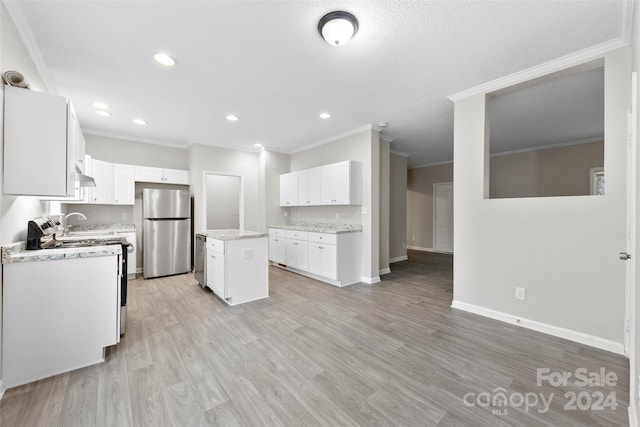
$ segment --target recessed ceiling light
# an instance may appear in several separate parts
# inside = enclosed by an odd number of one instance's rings
[[[146,120],[139,118],[135,118],[137,119],[133,119],[133,121],[135,124],[142,125],[146,125],[148,122]]]
[[[176,60],[167,54],[165,53],[157,53],[153,55],[153,59],[160,64],[168,67],[176,65]]]
[[[99,110],[108,110],[109,108],[109,107],[106,103],[100,102],[95,102],[91,105],[96,109]]]
[[[112,114],[108,112],[103,110],[95,110],[95,113],[101,116],[108,117],[112,116],[110,115]]]
[[[255,143],[254,146],[254,147],[258,148],[262,148],[263,146],[263,145],[259,143]]]
[[[327,119],[331,117],[331,115],[329,113],[325,112],[321,113],[320,113],[319,117],[322,119]]]
[[[239,119],[239,117],[235,115],[231,114],[230,114],[226,116],[226,119],[229,121],[238,121]]]

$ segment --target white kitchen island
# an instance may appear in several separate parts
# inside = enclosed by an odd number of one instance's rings
[[[205,266],[206,284],[214,293],[226,303],[232,306],[269,297],[268,260],[268,234],[249,231],[230,229],[221,230],[208,230],[197,233],[206,237],[206,259]]]

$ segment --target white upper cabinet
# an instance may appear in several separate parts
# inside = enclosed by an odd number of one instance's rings
[[[95,159],[93,159],[91,167],[96,186],[91,189],[91,203],[100,204],[114,204],[114,164]]]
[[[306,206],[321,205],[321,191],[322,169],[321,167],[299,171],[297,172],[298,180],[298,195],[297,200],[299,206]]]
[[[114,170],[113,174],[114,176],[113,183],[114,198],[113,202],[117,205],[134,205],[135,201],[135,186],[134,175],[135,167],[132,165],[118,164],[114,164]]]
[[[323,166],[280,175],[280,206],[284,207],[295,206],[336,205],[358,205],[362,203],[362,167],[360,162],[354,161],[344,161]]]
[[[62,97],[9,86],[4,87],[4,193],[19,195],[52,196],[75,196],[75,182],[72,177],[77,167],[84,173],[84,146],[81,132],[70,101]]]
[[[142,182],[149,182],[171,184],[176,184],[189,185],[189,172],[185,170],[167,169],[143,166],[135,166],[135,181]]]
[[[298,206],[298,177],[296,172],[280,175],[280,206],[285,207],[294,206]]]
[[[362,178],[361,163],[352,161],[346,161],[323,166],[322,169],[321,198],[323,205],[357,205],[362,203]]]

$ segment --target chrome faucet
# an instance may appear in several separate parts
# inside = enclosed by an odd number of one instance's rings
[[[63,231],[62,236],[66,235],[68,231],[68,227],[67,220],[70,216],[76,215],[80,217],[81,220],[85,220],[87,219],[85,215],[81,213],[77,212],[73,212],[68,214],[64,217],[63,224]]]

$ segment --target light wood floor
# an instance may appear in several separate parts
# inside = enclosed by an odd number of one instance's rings
[[[128,332],[119,345],[108,349],[107,362],[6,391],[0,403],[0,426],[160,426],[164,425],[277,426],[495,426],[505,425],[604,426],[627,425],[628,385],[628,362],[623,357],[452,309],[452,261],[451,256],[410,252],[410,261],[393,264],[392,271],[379,285],[355,285],[341,290],[273,267],[270,271],[271,298],[231,309],[196,284],[191,274],[130,283]],[[602,368],[617,374],[616,387],[578,387],[572,378],[566,387],[536,386],[536,368],[549,368],[551,372],[572,372],[581,367],[593,373]],[[615,393],[617,410],[565,410],[566,392],[582,393],[581,404],[596,402],[599,393]],[[550,410],[544,413],[542,403],[526,410],[519,397],[533,399],[534,394],[549,399],[553,392]],[[508,406],[482,407],[476,402],[502,393],[512,402]]]

